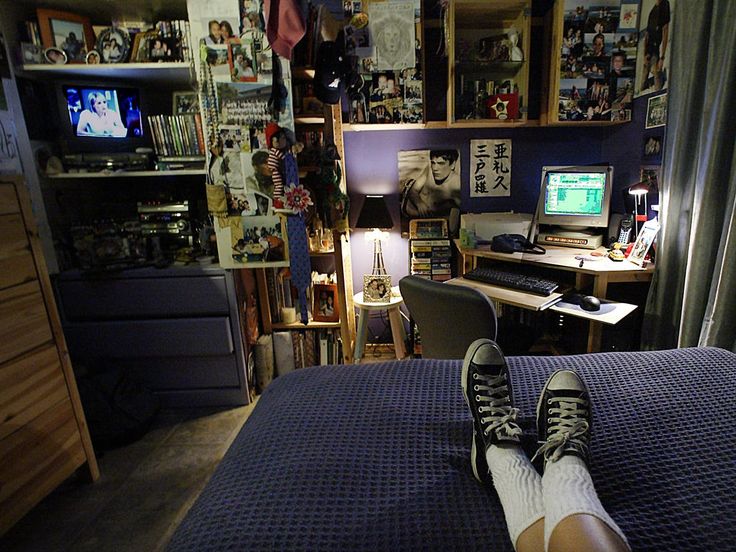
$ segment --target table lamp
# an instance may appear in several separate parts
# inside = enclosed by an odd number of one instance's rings
[[[381,231],[393,228],[393,221],[386,205],[385,200],[383,195],[366,195],[355,228],[370,229],[365,235],[365,240],[373,240],[374,244],[373,271],[372,275],[387,275],[382,254],[382,240],[388,239],[388,232]]]
[[[645,180],[632,185],[628,189],[628,194],[635,196],[634,209],[634,216],[636,236],[639,234],[639,222],[646,222],[648,215],[647,196],[651,188],[651,184],[649,180]],[[644,211],[642,215],[639,215],[638,211],[638,207],[641,196],[644,196]]]

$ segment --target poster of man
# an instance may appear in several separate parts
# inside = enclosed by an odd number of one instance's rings
[[[635,97],[657,91],[667,89],[667,77],[670,64],[670,42],[672,19],[672,5],[675,0],[643,0],[640,9],[639,29],[640,33],[640,45],[638,53],[637,67],[641,68],[637,72],[635,88]]]
[[[402,226],[408,226],[408,219],[447,216],[453,207],[460,208],[460,180],[461,166],[458,150],[421,150],[417,151],[403,151],[398,153],[398,165],[402,222]]]

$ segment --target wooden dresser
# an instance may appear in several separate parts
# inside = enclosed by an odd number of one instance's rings
[[[100,477],[60,323],[27,191],[21,177],[0,176],[0,536],[4,533],[28,511],[85,462],[93,481]]]

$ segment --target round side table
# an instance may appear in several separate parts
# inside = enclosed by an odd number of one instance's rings
[[[398,286],[392,289],[392,296],[390,301],[386,303],[365,302],[363,299],[363,292],[358,293],[354,296],[353,300],[359,316],[354,355],[355,364],[359,362],[363,355],[364,349],[366,342],[368,327],[368,322],[371,311],[381,311],[386,310],[388,313],[396,355],[397,359],[403,359],[406,355],[405,343],[406,335],[404,327],[401,319],[400,306],[403,302]]]

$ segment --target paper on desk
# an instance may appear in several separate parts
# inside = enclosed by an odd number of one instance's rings
[[[527,237],[532,221],[533,215],[522,213],[480,213],[478,214],[465,214],[461,215],[461,223],[460,227],[474,232],[477,238],[483,240],[491,240],[494,236],[505,233],[512,234],[520,234]]]

